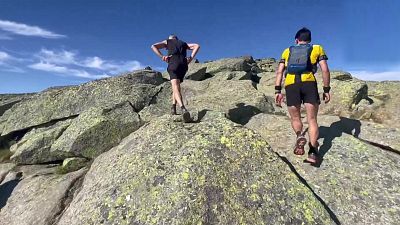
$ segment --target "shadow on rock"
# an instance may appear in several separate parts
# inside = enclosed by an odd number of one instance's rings
[[[19,179],[15,179],[17,180],[11,180],[7,182],[6,182],[0,186],[0,209],[2,209],[6,204],[8,199],[11,195],[14,189],[18,184],[21,180]]]
[[[232,121],[239,124],[243,125],[247,124],[252,117],[262,112],[256,107],[250,105],[246,105],[243,103],[238,103],[240,104],[236,104],[236,108],[230,109],[228,112],[228,118]]]
[[[196,121],[194,122],[201,122],[201,121],[207,113],[209,110],[207,109],[205,109],[198,112],[198,117]]]
[[[258,84],[260,82],[261,78],[262,77],[257,76],[256,74],[252,74],[251,79],[252,81]]]
[[[331,149],[333,140],[338,137],[341,137],[343,133],[349,134],[357,138],[359,137],[361,130],[361,123],[359,120],[351,119],[343,117],[340,117],[340,120],[333,123],[328,127],[322,126],[319,127],[319,139],[322,138],[324,139],[322,144],[319,149],[321,159],[319,163],[314,166],[318,167],[322,164],[324,155]]]

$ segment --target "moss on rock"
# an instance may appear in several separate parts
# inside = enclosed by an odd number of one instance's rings
[[[62,217],[59,224],[81,223],[86,224],[251,224],[265,224],[274,223],[278,224],[302,222],[306,224],[331,224],[332,222],[328,214],[312,194],[297,178],[258,135],[250,130],[238,126],[224,118],[222,114],[207,113],[202,122],[190,124],[174,122],[172,117],[164,116],[153,121],[132,134],[111,150],[96,158],[83,184],[83,188]]]
[[[68,157],[68,155],[61,154],[56,156],[54,154],[50,154],[50,149],[55,140],[61,136],[62,134],[72,122],[71,120],[68,120],[59,122],[47,127],[33,129],[29,132],[19,141],[10,148],[10,149],[13,154],[10,159],[17,164],[33,164],[38,163],[49,162],[58,160],[63,157]]]
[[[76,171],[84,167],[88,164],[88,160],[84,158],[83,158],[73,157],[75,158],[70,158],[64,159],[63,164],[59,166],[57,172],[60,174],[64,174]]]
[[[54,143],[51,147],[50,154],[79,156],[92,159],[116,145],[125,137],[132,132],[140,127],[142,124],[140,117],[133,109],[129,102],[127,102],[108,108],[92,108],[79,115],[73,122]]]
[[[160,84],[164,81],[159,72],[144,70],[115,77],[90,82],[77,86],[71,86],[58,89],[51,89],[35,95],[30,98],[15,105],[4,113],[5,122],[0,123],[2,127],[2,136],[17,131],[33,127],[56,120],[78,115],[84,111],[94,107],[99,108],[104,108],[118,104],[129,100],[137,112],[145,107],[151,100],[154,95],[159,91],[159,87],[155,86]]]
[[[290,121],[287,117],[264,114],[259,114],[252,118],[246,126],[260,133],[282,157],[286,157],[296,170],[307,182],[315,192],[330,208],[342,224],[397,224],[400,219],[400,209],[399,205],[400,189],[399,185],[400,179],[400,159],[399,155],[378,148],[356,138],[357,137],[378,143],[396,145],[399,135],[397,129],[390,133],[390,128],[385,128],[378,124],[364,122],[341,117],[318,115],[320,140],[320,151],[324,159],[319,167],[311,166],[303,162],[306,156],[300,158],[292,153],[295,140],[295,135],[291,127]],[[390,209],[398,214],[389,213]]]

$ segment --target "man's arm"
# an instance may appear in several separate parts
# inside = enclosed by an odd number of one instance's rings
[[[278,68],[276,73],[275,90],[275,103],[276,105],[281,107],[281,104],[283,100],[283,96],[281,93],[282,85],[282,81],[283,73],[285,69],[285,64],[284,62],[280,62],[278,65]]]
[[[323,84],[324,87],[330,87],[330,72],[328,67],[327,60],[323,60],[319,61],[319,64],[322,72]]]
[[[168,58],[168,56],[163,56],[163,55],[160,50],[160,49],[167,48],[167,42],[165,39],[164,41],[156,43],[151,46],[151,48],[155,54],[159,56],[159,57],[163,59],[162,60],[167,62]]]
[[[285,69],[285,63],[282,62],[278,64],[278,68],[276,72],[276,79],[275,86],[281,86],[282,84],[283,73]]]
[[[322,73],[323,83],[324,93],[323,98],[324,96],[325,103],[327,103],[330,101],[331,97],[329,92],[330,90],[330,72],[328,67],[327,60],[320,60],[319,63]]]
[[[200,45],[195,43],[190,43],[192,44],[188,44],[188,49],[193,51],[192,52],[192,53],[188,62],[189,63],[190,63],[192,59],[196,56],[200,48]]]

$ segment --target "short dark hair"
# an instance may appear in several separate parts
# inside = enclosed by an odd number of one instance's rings
[[[168,39],[178,39],[177,35],[173,34],[170,34]]]
[[[297,32],[295,36],[295,39],[298,39],[300,41],[304,41],[311,42],[311,32],[308,28],[304,27],[302,28],[298,31]]]

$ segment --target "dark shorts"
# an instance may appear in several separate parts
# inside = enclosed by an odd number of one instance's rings
[[[181,83],[182,82],[183,82],[184,77],[186,73],[188,70],[188,66],[185,62],[185,64],[169,64],[167,70],[170,76],[170,80],[175,79],[179,79]]]
[[[303,103],[320,104],[320,98],[318,92],[317,83],[315,82],[299,82],[301,83],[296,83],[289,85],[285,87],[287,103],[287,106],[293,106],[300,105]]]

